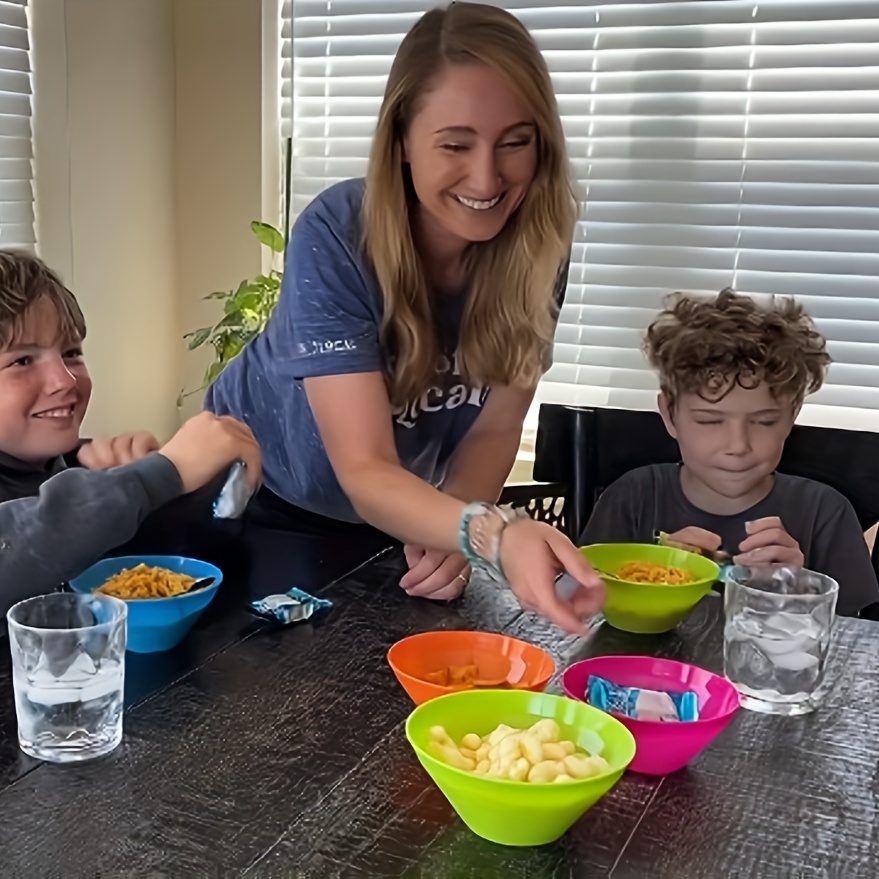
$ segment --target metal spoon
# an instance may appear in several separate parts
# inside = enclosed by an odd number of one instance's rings
[[[189,594],[200,589],[205,588],[214,583],[216,578],[213,576],[209,576],[195,580],[188,588],[177,594],[180,595]]]

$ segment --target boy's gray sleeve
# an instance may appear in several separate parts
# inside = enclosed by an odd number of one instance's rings
[[[879,600],[879,585],[871,560],[869,550],[854,509],[847,500],[840,496],[833,499],[822,499],[824,506],[828,511],[827,521],[815,533],[806,563],[807,567],[832,577],[839,585],[836,613],[845,616],[856,616],[861,609]]]
[[[184,492],[180,476],[171,461],[158,453],[133,463],[103,471],[74,467],[49,479],[42,487],[39,496],[0,502],[0,610],[3,614],[16,601],[47,592],[80,573],[105,553],[133,538],[144,517]]]

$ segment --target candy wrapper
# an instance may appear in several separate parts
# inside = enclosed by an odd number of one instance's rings
[[[220,519],[237,519],[243,514],[248,503],[253,494],[253,487],[248,483],[246,473],[246,466],[241,460],[234,463],[230,469],[229,474],[222,488],[213,505],[214,517]]]
[[[617,713],[632,719],[671,722],[681,721],[686,722],[697,720],[699,715],[698,697],[693,691],[670,692],[620,686],[598,676],[590,675],[588,679],[586,696],[589,703],[603,711]]]
[[[309,619],[316,611],[331,608],[333,603],[329,600],[318,598],[300,589],[294,587],[284,594],[270,595],[251,603],[250,607],[258,614],[285,625]]]

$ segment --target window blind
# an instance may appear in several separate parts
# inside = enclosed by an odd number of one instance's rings
[[[640,351],[641,336],[669,290],[715,293],[727,285],[754,296],[793,295],[808,309],[827,338],[834,361],[825,387],[808,401],[801,422],[879,431],[879,4],[872,0],[721,0],[597,3],[557,0],[545,4],[511,0],[494,4],[511,10],[531,31],[551,68],[581,202],[566,300],[556,333],[554,365],[539,388],[539,400],[627,408],[654,408],[657,382]],[[294,215],[331,182],[363,174],[385,79],[401,37],[431,4],[428,0],[287,0],[282,7],[282,108],[284,133],[293,138],[292,203]]]
[[[26,0],[0,0],[0,247],[19,247],[32,249],[35,243],[32,151],[31,104],[31,73]]]

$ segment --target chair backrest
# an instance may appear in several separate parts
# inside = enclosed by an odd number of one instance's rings
[[[680,460],[677,443],[668,435],[658,413],[615,409],[580,408],[543,404],[540,409],[533,478],[540,481],[569,483],[571,509],[567,516],[570,534],[576,537],[585,525],[599,494],[624,473],[641,466]],[[842,493],[852,504],[865,532],[879,522],[879,433],[796,425],[786,443],[779,471],[821,481]],[[874,567],[879,571],[879,543],[877,539],[873,554]]]

